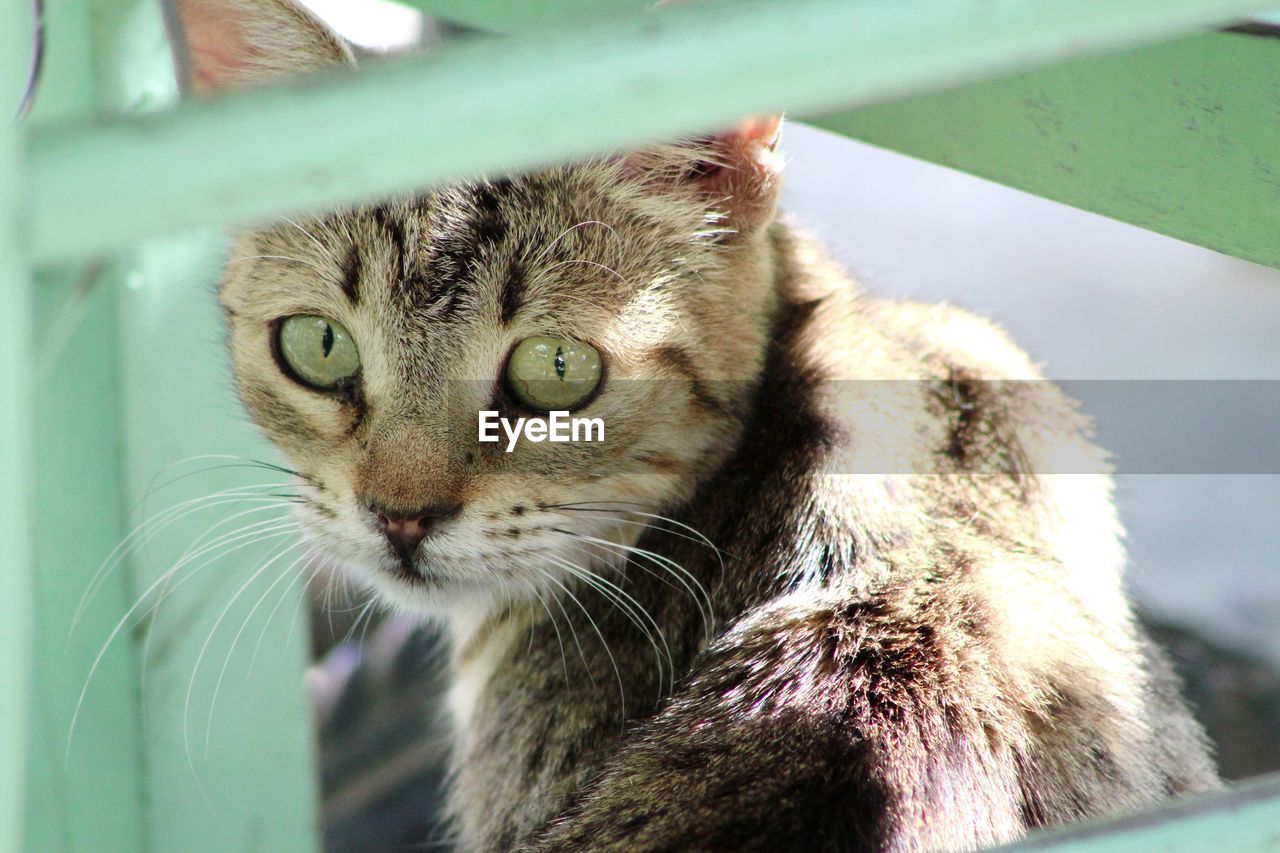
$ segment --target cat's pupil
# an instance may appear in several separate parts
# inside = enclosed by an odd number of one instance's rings
[[[558,377],[563,379],[565,374],[566,364],[561,347],[557,347],[554,362],[555,370]]]
[[[327,358],[330,354],[332,350],[334,342],[334,333],[331,325],[326,324],[322,341],[323,355]]]

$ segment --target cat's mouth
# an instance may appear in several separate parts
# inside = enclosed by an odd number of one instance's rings
[[[412,561],[398,560],[394,562],[388,561],[383,568],[383,574],[394,582],[418,590],[435,589],[456,585],[458,580],[457,576],[446,572],[433,569],[420,557],[416,557]]]
[[[389,582],[392,587],[402,591],[422,592],[444,592],[450,590],[458,590],[475,585],[474,581],[458,573],[449,563],[432,565],[432,558],[417,554],[410,560],[399,559],[389,560],[380,563],[375,570],[385,583]]]
[[[421,587],[428,584],[428,578],[417,568],[406,561],[401,561],[393,564],[387,571],[391,578],[401,583],[416,587]]]

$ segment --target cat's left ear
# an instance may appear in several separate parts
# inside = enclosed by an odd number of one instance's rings
[[[724,214],[724,225],[737,234],[749,234],[769,224],[774,218],[780,191],[783,159],[778,149],[782,122],[781,114],[750,118],[725,131],[696,139],[669,149],[661,148],[638,152],[626,158],[631,169],[646,172],[651,182],[669,188],[674,184],[695,189],[704,200],[709,210]]]
[[[321,20],[297,0],[166,0],[175,58],[185,90],[203,94],[225,89],[256,85],[329,67],[355,65],[354,56],[349,46]]]
[[[709,143],[713,156],[700,168],[698,177],[704,192],[714,199],[722,199],[731,224],[740,232],[754,230],[773,221],[780,192],[783,160],[778,148],[781,132],[782,114],[747,119],[730,131],[712,136]]]

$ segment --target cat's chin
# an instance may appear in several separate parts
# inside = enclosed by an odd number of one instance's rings
[[[458,607],[470,607],[493,598],[493,591],[488,585],[471,581],[433,568],[419,561],[412,569],[391,561],[384,565],[353,567],[346,569],[392,608],[429,617],[445,617]]]

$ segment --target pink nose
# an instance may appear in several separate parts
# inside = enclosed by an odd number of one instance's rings
[[[370,510],[376,517],[379,525],[393,550],[405,566],[411,566],[415,555],[421,543],[432,531],[438,521],[455,513],[458,508],[431,507],[423,508],[407,513],[395,512],[371,503]]]

